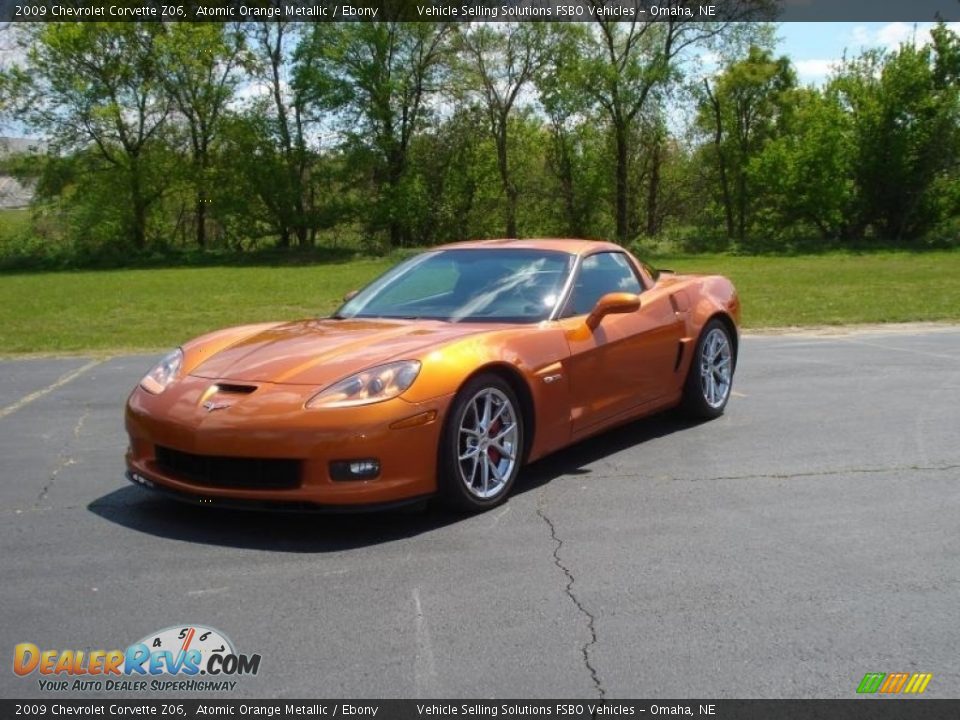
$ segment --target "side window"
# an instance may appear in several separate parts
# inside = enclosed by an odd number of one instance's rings
[[[635,272],[628,259],[623,253],[613,252],[603,252],[586,257],[582,262],[571,295],[562,317],[570,317],[589,313],[604,294],[615,292],[641,293],[642,288]]]

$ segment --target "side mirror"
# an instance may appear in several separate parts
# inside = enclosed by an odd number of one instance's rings
[[[591,330],[597,329],[605,315],[630,313],[638,310],[642,304],[639,296],[633,293],[615,292],[601,296],[591,313],[587,316],[586,323]]]
[[[348,292],[343,296],[343,302],[346,302],[350,300],[357,295],[359,291],[357,290],[352,290]]]

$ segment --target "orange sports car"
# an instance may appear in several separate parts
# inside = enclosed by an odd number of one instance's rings
[[[437,495],[453,508],[478,512],[505,501],[524,464],[616,425],[677,405],[702,418],[719,416],[729,400],[737,356],[740,307],[734,286],[724,277],[657,272],[612,243],[578,240],[492,240],[458,243],[437,248],[405,260],[351,296],[332,317],[227,328],[192,340],[163,358],[132,392],[126,410],[128,478],[137,484],[193,502],[220,505],[355,509],[392,506]]]

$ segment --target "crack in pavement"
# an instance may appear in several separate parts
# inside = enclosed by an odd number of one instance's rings
[[[563,572],[567,581],[564,591],[576,608],[587,620],[587,625],[590,636],[590,640],[580,647],[584,664],[588,672],[601,700],[605,699],[606,692],[603,686],[597,670],[591,661],[590,650],[598,641],[595,625],[595,616],[585,608],[583,604],[573,591],[575,578],[570,570],[563,562],[560,557],[560,550],[564,541],[558,537],[554,523],[544,512],[542,506],[538,504],[536,511],[550,529],[551,536],[555,544],[553,555],[554,564]]]
[[[50,505],[39,505],[39,498],[37,504],[31,507],[19,508],[6,508],[0,509],[0,516],[5,515],[20,515],[27,513],[55,511],[89,510],[94,507],[98,509],[117,510],[128,510],[138,504],[138,501],[103,501],[99,500],[89,503],[56,506]]]
[[[80,510],[85,509],[85,505],[70,505],[55,507],[51,505],[36,506],[25,508],[4,509],[0,514],[15,515],[22,515],[25,513],[45,512],[54,510],[58,511],[71,510]]]
[[[74,440],[79,440],[80,433],[82,429],[84,423],[86,419],[90,413],[88,406],[84,412],[79,419],[73,430],[73,436]]]
[[[87,407],[76,423],[71,434],[72,440],[68,439],[61,450],[58,464],[53,470],[38,494],[33,506],[34,510],[38,509],[49,493],[60,472],[67,467],[76,464],[77,461],[67,453],[74,441],[78,440],[84,423],[90,412],[89,407]]]
[[[65,459],[61,458],[61,461],[51,473],[47,481],[39,492],[33,509],[39,509],[40,504],[45,500],[54,482],[60,471],[67,467],[76,463],[75,459],[69,458]]]
[[[598,672],[591,658],[591,650],[597,643],[596,618],[584,605],[573,590],[576,578],[562,559],[560,553],[564,541],[558,536],[555,523],[543,510],[542,499],[537,503],[536,512],[549,528],[554,545],[552,556],[555,566],[562,571],[567,580],[564,591],[576,608],[586,619],[590,638],[580,648],[584,665],[601,700],[605,700],[606,692]],[[694,478],[687,479],[688,482],[718,480],[760,479],[764,478],[777,479],[829,476],[849,474],[875,474],[902,471],[926,471],[941,472],[960,469],[958,463],[939,466],[907,465],[878,468],[855,468],[782,474],[771,473],[735,476],[724,476],[698,479]],[[612,475],[608,477],[623,477],[623,475]],[[595,475],[598,479],[605,476]]]
[[[960,463],[940,466],[906,465],[868,468],[849,468],[830,470],[799,472],[795,473],[764,473],[728,476],[722,476],[703,478],[687,478],[688,482],[761,479],[767,478],[777,480],[811,477],[824,477],[853,474],[878,474],[909,471],[920,472],[942,472],[960,469]]]
[[[758,473],[738,475],[699,477],[677,477],[666,475],[650,477],[637,477],[633,479],[654,480],[667,480],[685,482],[704,482],[734,480],[773,479],[778,480],[800,478],[827,477],[840,475],[873,474],[880,474],[892,472],[944,472],[960,469],[960,464],[934,465],[921,465],[916,464],[882,467],[848,468],[797,472],[793,473]],[[618,479],[629,478],[628,469],[617,472],[589,473],[589,480]],[[567,478],[580,479],[586,476],[579,475],[563,476]]]

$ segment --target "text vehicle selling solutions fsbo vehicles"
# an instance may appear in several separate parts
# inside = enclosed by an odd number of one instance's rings
[[[739,301],[733,285],[724,277],[656,272],[613,243],[579,240],[491,240],[448,245],[411,257],[347,298],[336,314],[326,318],[233,327],[193,339],[163,358],[130,394],[126,410],[128,478],[140,485],[199,503],[221,505],[356,509],[387,506],[437,495],[454,508],[476,511],[494,507],[509,495],[523,464],[626,421],[679,405],[700,418],[720,416],[729,398],[738,350]]]

